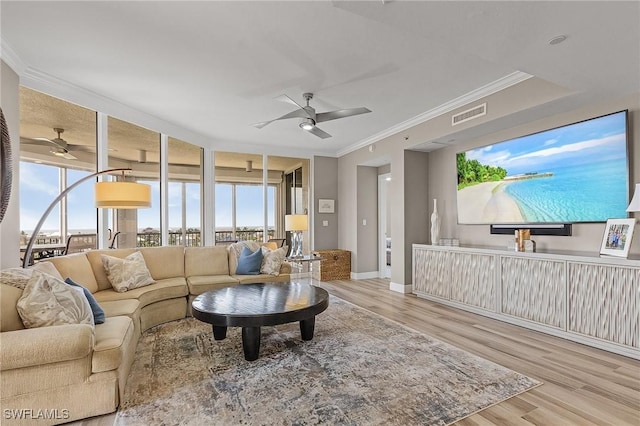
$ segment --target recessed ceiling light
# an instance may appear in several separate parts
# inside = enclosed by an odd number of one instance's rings
[[[550,39],[548,43],[550,45],[555,45],[559,44],[563,42],[568,38],[567,35],[559,35]]]

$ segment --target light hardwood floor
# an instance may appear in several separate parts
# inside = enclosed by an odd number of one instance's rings
[[[389,291],[389,281],[373,279],[353,281],[313,282],[336,296],[412,328],[521,373],[542,381],[543,385],[473,415],[455,424],[458,425],[633,425],[640,426],[640,362],[625,357],[438,304],[413,296]],[[74,423],[83,426],[111,426],[115,418],[114,414]]]

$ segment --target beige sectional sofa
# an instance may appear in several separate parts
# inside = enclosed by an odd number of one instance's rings
[[[118,407],[134,357],[136,346],[142,332],[158,324],[183,318],[190,314],[190,301],[199,294],[212,289],[245,283],[272,281],[290,281],[291,264],[282,263],[279,275],[235,275],[237,260],[226,246],[185,248],[181,247],[164,247],[133,249],[97,250],[49,259],[63,278],[69,277],[89,290],[106,313],[106,322],[92,326],[85,324],[63,325],[25,329],[15,306],[23,290],[4,283],[0,284],[0,393],[2,424],[56,424],[112,412]],[[141,251],[155,284],[119,293],[112,288],[100,258],[101,254],[123,258],[137,250]]]

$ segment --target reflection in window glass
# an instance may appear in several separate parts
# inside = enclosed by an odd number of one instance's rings
[[[168,209],[169,231],[169,245],[200,246],[200,183],[174,182],[169,182],[168,191]],[[183,216],[183,206],[184,204],[185,210]]]
[[[151,186],[151,208],[137,209],[137,224],[138,230],[137,243],[137,247],[149,247],[161,245],[160,222],[160,186],[159,181],[140,180],[136,181]]]
[[[133,169],[126,174],[126,180],[132,180],[151,185],[152,199],[152,207],[140,209],[113,209],[114,219],[113,227],[114,231],[119,232],[117,243],[118,248],[126,248],[156,246],[161,246],[160,217],[160,189],[159,185],[160,171],[160,133],[109,116],[108,121],[109,168],[116,168],[125,167]]]
[[[216,242],[234,239],[233,226],[233,208],[232,193],[233,187],[229,184],[215,184],[215,218],[216,234],[215,238]]]
[[[262,225],[264,221],[263,216],[263,193],[262,186],[252,185],[236,185],[236,228],[242,230],[249,230],[262,229]]]
[[[170,137],[168,141],[168,215],[169,237],[168,245],[201,246],[201,208],[202,148],[184,141]]]
[[[267,220],[269,236],[271,238],[275,237],[275,230],[276,228],[275,223],[275,219],[276,193],[276,189],[277,189],[275,185],[269,185],[267,189]]]
[[[69,234],[97,234],[97,219],[94,198],[94,188],[95,180],[89,179],[72,190],[67,196],[67,229]],[[90,172],[68,169],[67,172],[67,185],[69,186],[81,179],[91,174]]]
[[[28,243],[24,236],[28,239],[43,214],[52,201],[56,198],[59,193],[59,168],[51,166],[27,162],[20,162],[20,183],[19,187],[20,205],[20,213],[21,245]],[[52,236],[53,233],[59,237],[60,233],[60,211],[58,206],[52,210],[41,229],[41,234],[46,234]]]

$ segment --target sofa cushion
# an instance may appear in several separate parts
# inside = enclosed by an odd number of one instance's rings
[[[260,248],[252,252],[248,247],[244,247],[242,250],[238,259],[238,262],[236,270],[236,274],[251,275],[259,275],[263,257],[262,251]]]
[[[135,333],[135,342],[140,337],[141,333],[140,324],[141,326],[141,303],[136,299],[122,299],[124,300],[104,301],[100,303],[105,312],[107,318],[119,316],[126,316],[132,319]]]
[[[182,297],[188,295],[188,288],[184,277],[159,280],[154,284],[147,286],[138,288],[122,293],[117,292],[112,289],[99,291],[93,295],[100,304],[107,301],[133,299],[137,299],[142,307],[155,302],[173,298]]]
[[[101,257],[107,276],[114,289],[119,292],[125,292],[137,288],[146,286],[154,283],[155,281],[152,277],[146,265],[144,257],[141,252],[134,252],[123,259],[102,254]]]
[[[49,364],[53,370],[61,371],[67,375],[64,367],[57,363],[85,358],[90,354],[94,341],[94,327],[87,324],[70,324],[57,326],[11,331],[2,334],[2,351],[0,351],[0,367],[3,372],[2,376],[6,376],[7,370],[18,369]],[[20,372],[21,380],[29,381],[28,370]],[[3,387],[3,399],[10,390]],[[48,381],[49,377],[37,377],[41,380]],[[34,386],[27,383],[23,386],[28,388]],[[42,373],[37,368],[35,374]],[[87,377],[84,370],[82,376]]]
[[[208,291],[227,286],[238,284],[239,280],[228,275],[211,275],[207,276],[192,276],[187,279],[190,295],[198,295]]]
[[[229,267],[227,247],[223,246],[214,246],[212,247],[187,247],[184,252],[185,274],[186,277],[199,276],[222,275],[229,276]]]
[[[281,274],[278,276],[266,274],[261,274],[259,275],[232,275],[232,277],[238,280],[242,284],[256,283],[267,282],[280,282],[289,280],[289,275]]]
[[[94,319],[94,324],[100,324],[104,323],[105,319],[105,313],[93,296],[91,292],[87,289],[81,285],[72,280],[72,279],[68,277],[63,281],[68,284],[82,289],[87,300],[88,301],[92,311]]]
[[[29,281],[16,305],[25,327],[31,328],[67,324],[85,324],[94,325],[92,312],[89,304],[82,290],[69,286],[62,281],[50,275],[36,271]]]
[[[125,316],[135,319],[136,315],[140,308],[141,304],[137,299],[122,299],[124,300],[102,301],[101,305],[105,313],[106,317]]]
[[[86,254],[87,253],[76,253],[68,255],[55,257],[39,263],[46,263],[53,264],[60,273],[61,277],[69,277],[76,282],[80,283],[91,292],[94,293],[98,290],[98,286],[93,269]]]
[[[147,268],[148,268],[152,277],[156,280],[185,276],[184,255],[184,246],[163,246],[159,247],[140,248],[139,250],[143,254]]]
[[[92,361],[92,372],[96,373],[118,369],[126,351],[135,350],[133,343],[134,331],[134,326],[131,318],[124,316],[109,317],[104,323],[95,327],[95,340],[94,351]]]
[[[0,331],[2,332],[20,330],[25,328],[21,318],[17,310],[16,305],[23,293],[22,289],[2,283],[0,286]]]

